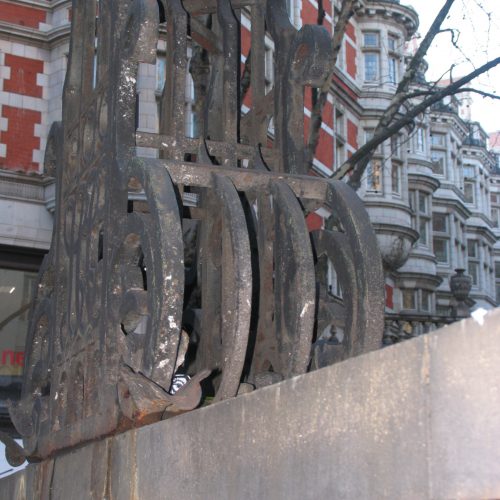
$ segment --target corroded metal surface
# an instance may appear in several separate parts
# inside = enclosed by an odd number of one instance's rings
[[[298,32],[288,19],[284,0],[217,1],[143,0],[74,0],[70,57],[64,91],[62,122],[52,127],[45,165],[57,176],[57,205],[52,246],[41,269],[39,288],[32,312],[21,401],[11,407],[12,419],[24,440],[25,454],[32,460],[48,457],[63,449],[197,407],[202,393],[219,400],[236,395],[241,382],[261,386],[378,347],[383,331],[383,283],[380,253],[363,205],[345,184],[307,176],[303,159],[303,87],[318,85],[330,69],[330,39],[323,27],[305,26]],[[155,63],[160,24],[159,5],[166,16],[167,80],[159,102],[159,134],[136,132],[136,82],[139,63]],[[239,8],[251,6],[252,40],[250,89],[255,103],[243,118],[241,113]],[[185,80],[189,70],[194,78],[198,138],[186,137]],[[263,71],[266,29],[275,44],[275,89],[266,89]],[[344,294],[343,304],[334,302],[327,289],[326,258],[334,264]],[[320,207],[333,216],[311,240],[304,217]],[[174,395],[168,393],[177,369],[189,374],[192,379]],[[156,148],[158,160],[136,155],[136,146]],[[183,206],[183,196],[199,200],[197,206]],[[274,143],[268,139],[269,120],[273,119]],[[193,231],[188,241],[183,236],[188,225]]]

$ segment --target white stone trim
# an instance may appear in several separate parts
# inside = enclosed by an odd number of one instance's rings
[[[333,170],[329,168],[321,162],[315,158],[313,160],[313,168],[314,168],[321,173],[327,176],[328,178],[333,172]]]
[[[242,13],[240,17],[240,22],[243,27],[250,31],[251,31],[251,23],[250,19],[246,16],[244,12],[242,10]]]

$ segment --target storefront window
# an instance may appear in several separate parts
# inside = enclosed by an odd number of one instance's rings
[[[31,304],[37,280],[37,273],[43,256],[41,252],[5,247],[0,247],[0,427],[6,430],[10,428],[6,404],[7,400],[16,400],[20,394],[23,370],[25,345]]]
[[[14,377],[22,375],[22,369],[24,353],[24,346],[27,328],[28,316],[32,292],[36,277],[36,273],[6,269],[0,269],[0,308],[0,376]]]

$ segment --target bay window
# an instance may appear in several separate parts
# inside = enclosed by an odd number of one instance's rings
[[[430,195],[422,191],[414,190],[410,190],[409,195],[410,207],[412,211],[412,227],[419,232],[418,245],[429,246],[430,218]]]

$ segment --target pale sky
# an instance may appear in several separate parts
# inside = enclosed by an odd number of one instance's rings
[[[465,75],[490,60],[500,56],[500,0],[456,0],[450,11],[449,18],[443,23],[442,28],[454,28],[460,31],[458,42],[460,50],[452,47],[450,33],[442,33],[436,36],[434,43],[429,50],[427,58],[429,65],[427,76],[429,80],[436,80],[445,73],[452,64],[457,64],[453,71],[454,80]],[[476,94],[472,111],[472,119],[479,121],[487,132],[492,132],[500,129],[500,100],[486,99]],[[423,37],[443,4],[445,0],[402,0],[401,4],[412,5],[419,15],[420,21],[419,32]],[[471,85],[487,92],[500,94],[500,65],[478,79]],[[444,78],[450,78],[448,73]]]

